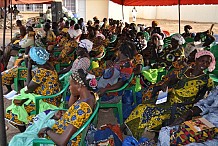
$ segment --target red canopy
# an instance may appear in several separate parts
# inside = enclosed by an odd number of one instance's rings
[[[55,0],[12,0],[12,4],[45,4],[53,2]]]
[[[178,5],[178,0],[110,0],[118,4],[128,6],[161,6],[174,5]],[[180,0],[180,4],[183,5],[202,4],[218,4],[218,0]]]
[[[12,0],[12,4],[48,4],[53,2],[55,0]],[[4,1],[6,0],[0,0],[0,7],[4,7]],[[10,1],[11,0],[7,0],[7,5],[9,5]]]

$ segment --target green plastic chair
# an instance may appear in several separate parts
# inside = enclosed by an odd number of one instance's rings
[[[122,99],[117,103],[101,103],[101,98],[99,99],[100,101],[99,100],[100,104],[100,107],[98,108],[116,108],[117,112],[115,110],[114,113],[115,115],[118,111],[120,124],[124,123],[123,122],[123,118],[122,105]],[[121,91],[125,90],[129,84],[132,80],[134,76],[134,74],[132,74],[130,78],[122,87],[118,89],[112,90],[107,91],[107,93],[109,93]]]
[[[213,81],[215,86],[217,86],[218,84],[218,77],[214,74],[209,74],[209,76]]]
[[[164,46],[163,44],[164,48],[165,48],[169,46],[170,43],[171,45],[171,36],[169,37],[164,38],[163,43],[164,41]]]
[[[62,97],[64,105],[63,105],[65,109],[66,107],[65,102],[66,104],[66,98],[67,90],[70,84],[69,81],[69,77],[71,74],[71,72],[69,72],[65,74],[61,77],[59,79],[62,85],[62,90],[59,92],[53,95],[45,96],[41,96],[35,97],[35,104],[36,110],[31,113],[32,114],[38,114],[39,112],[39,102],[41,99],[45,99],[52,98],[56,97],[62,94]]]
[[[96,105],[95,109],[91,116],[89,118],[84,124],[82,127],[77,130],[77,132],[72,135],[71,140],[75,138],[80,134],[82,134],[81,139],[79,145],[80,146],[86,146],[86,143],[85,138],[87,133],[88,127],[93,120],[95,122],[96,120],[99,108],[99,102],[97,102]],[[34,139],[33,142],[33,146],[40,146],[40,144],[56,144],[51,140],[50,140],[43,138],[37,138],[39,139]]]
[[[25,53],[25,48],[21,49],[17,52],[20,53]]]
[[[18,88],[19,81],[22,81],[22,85],[24,86],[24,81],[26,81],[26,78],[22,77],[21,76],[21,71],[26,70],[28,69],[25,67],[18,67],[18,71],[17,76],[18,77],[14,78],[14,90],[18,92],[19,89]]]
[[[218,44],[216,45],[215,45],[210,48],[210,52],[214,55],[216,62],[215,70],[218,70]],[[218,75],[217,74],[217,76],[218,76]]]
[[[150,37],[150,34],[149,33],[145,31],[144,33],[143,31],[143,35],[146,41],[149,41]]]
[[[166,69],[162,70],[164,71],[158,72],[157,81],[155,82],[157,82],[161,81],[163,76],[167,75],[167,70]]]

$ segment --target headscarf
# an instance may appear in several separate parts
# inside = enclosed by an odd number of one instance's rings
[[[152,25],[158,26],[158,22],[154,20],[153,22],[152,20]]]
[[[206,51],[201,51],[197,53],[196,52],[195,59],[202,57],[200,56],[209,56],[213,59],[212,60],[208,68],[208,69],[211,73],[215,68],[216,63],[214,55],[209,51],[208,51],[204,50]]]
[[[164,43],[162,37],[162,36],[157,33],[153,33],[155,34],[152,34],[151,38],[154,39],[152,38],[157,37],[159,41],[158,40],[159,45],[164,45]]]
[[[89,52],[92,50],[93,46],[93,42],[91,42],[91,41],[87,39],[84,39],[79,42],[79,47],[87,49],[88,53]]]
[[[175,34],[171,37],[176,40],[177,40],[179,45],[183,45],[185,43],[185,39],[179,34],[177,34],[179,33]]]
[[[29,54],[30,58],[38,64],[41,65],[45,64],[48,59],[49,61],[49,55],[50,55],[44,48],[40,47],[32,47],[29,52]]]

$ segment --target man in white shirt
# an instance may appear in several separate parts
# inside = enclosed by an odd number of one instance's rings
[[[135,7],[132,9],[132,12],[133,22],[136,22],[136,17],[137,11]]]

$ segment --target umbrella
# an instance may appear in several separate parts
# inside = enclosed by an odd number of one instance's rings
[[[180,5],[184,5],[201,4],[218,4],[218,0],[110,0],[113,1],[115,3],[122,5],[122,7],[125,6],[165,6],[174,5],[178,5],[179,21],[179,34],[180,32]],[[123,15],[123,20],[124,18],[124,13]],[[122,10],[123,12],[123,7]]]

